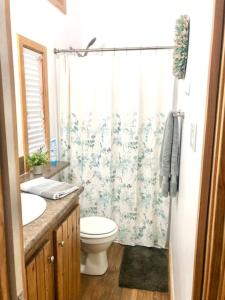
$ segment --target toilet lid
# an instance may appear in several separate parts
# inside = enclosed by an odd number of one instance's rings
[[[94,235],[106,234],[111,232],[115,230],[117,227],[116,223],[112,220],[107,218],[95,216],[91,216],[93,217],[85,217],[80,219],[80,232],[85,234]]]

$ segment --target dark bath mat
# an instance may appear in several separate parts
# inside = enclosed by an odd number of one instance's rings
[[[119,280],[119,286],[123,287],[163,292],[168,292],[168,269],[167,250],[163,249],[145,247],[141,246],[125,246],[124,253],[121,266]]]

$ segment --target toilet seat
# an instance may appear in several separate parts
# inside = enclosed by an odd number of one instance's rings
[[[92,241],[97,240],[95,241],[100,240],[105,239],[105,238],[113,236],[117,231],[118,229],[117,227],[114,231],[110,232],[111,233],[97,235],[89,234],[80,233],[80,234],[81,239],[94,240]]]
[[[84,238],[91,238],[95,239],[100,238],[104,238],[113,235],[118,229],[118,228],[116,224],[113,220],[103,217],[94,216],[90,217],[85,217],[80,219],[80,236]]]

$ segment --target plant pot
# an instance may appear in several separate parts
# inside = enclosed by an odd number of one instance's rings
[[[38,165],[40,166],[33,166],[33,174],[38,175],[42,174],[43,172],[43,165]]]

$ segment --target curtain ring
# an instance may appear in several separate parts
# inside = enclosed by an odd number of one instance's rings
[[[72,51],[73,51],[73,47],[69,47],[69,50]],[[72,53],[75,57],[76,52],[74,52],[76,51],[72,52]]]

